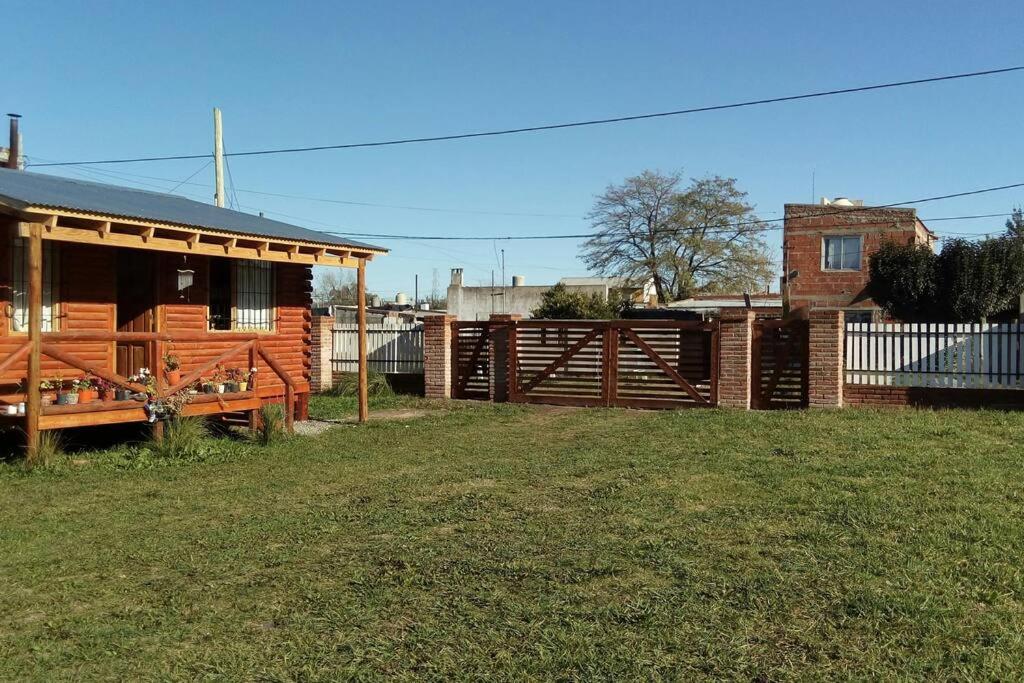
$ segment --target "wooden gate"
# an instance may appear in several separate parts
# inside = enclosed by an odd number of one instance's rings
[[[752,354],[752,371],[751,403],[753,408],[762,410],[802,408],[808,406],[808,322],[804,320],[785,321],[777,320],[756,320],[753,325]]]
[[[586,406],[613,406],[643,408],[674,408],[717,405],[718,328],[716,323],[681,321],[567,321],[530,320],[513,322],[508,328],[509,369],[508,376],[510,401]]]
[[[490,396],[490,353],[491,333],[490,322],[469,322],[457,321],[452,323],[452,398],[488,400]]]

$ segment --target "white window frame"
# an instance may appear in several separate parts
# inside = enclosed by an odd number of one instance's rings
[[[9,331],[14,334],[27,334],[29,314],[28,307],[28,267],[29,249],[28,238],[13,236],[10,248],[10,308]],[[43,241],[42,305],[41,332],[59,332],[60,304],[60,251],[56,242]]]
[[[863,250],[863,235],[855,235],[841,234],[839,235],[827,235],[822,237],[821,246],[821,270],[824,272],[858,272],[862,270]],[[857,264],[855,268],[843,267],[828,267],[828,245],[830,240],[840,240],[841,250],[839,257],[839,263],[844,263],[846,259],[847,253],[845,245],[847,241],[856,240],[857,246]]]

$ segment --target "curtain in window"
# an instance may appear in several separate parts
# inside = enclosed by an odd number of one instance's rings
[[[238,329],[257,330],[273,330],[272,314],[273,310],[273,263],[251,260],[239,260],[236,265],[235,288],[235,304]]]
[[[28,242],[27,238],[15,237],[12,245],[11,288],[13,316],[11,322],[12,332],[28,332]],[[47,332],[57,331],[58,299],[59,285],[58,276],[60,269],[57,261],[59,252],[54,243],[47,241],[43,243],[42,310],[42,331]]]

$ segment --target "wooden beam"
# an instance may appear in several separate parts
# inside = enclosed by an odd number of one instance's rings
[[[37,223],[29,224],[28,265],[28,294],[29,322],[28,338],[30,346],[27,377],[26,428],[27,461],[33,462],[37,456],[40,442],[41,392],[40,388],[41,376],[42,295],[43,255],[42,236],[43,226]]]
[[[152,239],[155,235],[155,227],[148,227],[142,231],[141,236],[144,242],[148,243],[150,239]]]
[[[358,333],[358,408],[359,422],[364,423],[368,421],[368,373],[367,340],[366,302],[365,279],[365,260],[360,260],[357,272],[357,311]]]
[[[200,239],[200,233],[195,232],[187,236],[186,241],[190,250],[194,250],[199,243]]]
[[[175,253],[188,253],[215,256],[225,256],[224,245],[214,244],[195,241],[191,245],[183,239],[155,236],[146,241],[141,235],[110,232],[102,237],[93,229],[59,226],[44,235],[44,240],[112,246]],[[291,257],[283,251],[269,251],[269,242],[260,242],[258,248],[237,246],[228,254],[233,258],[244,258],[280,262],[290,262],[304,264],[354,268],[358,266],[358,260],[351,258],[344,259],[330,255],[317,262],[313,254],[300,253]],[[194,233],[193,237],[198,241],[198,233]]]
[[[230,254],[237,246],[237,238],[232,238],[227,240],[224,245],[224,249],[226,254]]]
[[[97,227],[97,233],[101,239],[105,237],[111,232],[111,221],[101,221]]]
[[[20,221],[44,223],[55,216],[59,219],[65,217],[83,220],[91,223],[109,221],[118,226],[154,227],[160,230],[189,233],[196,233],[219,240],[226,238],[245,240],[269,241],[267,237],[262,237],[247,233],[241,233],[224,230],[205,229],[199,226],[187,225],[154,220],[138,219],[61,209],[57,210],[46,207],[32,206],[20,211],[14,212]],[[345,246],[282,238],[269,238],[275,244],[285,245],[296,244],[303,247],[311,246],[345,250],[350,248]],[[385,255],[388,251],[369,248],[350,249],[359,257],[366,255],[368,260],[375,254]]]
[[[145,393],[149,391],[147,386],[131,382],[126,378],[103,367],[82,359],[70,353],[51,343],[41,343],[41,352],[49,357],[87,373],[99,377],[119,386],[129,388],[136,392]]]
[[[295,255],[299,254],[299,245],[291,245],[286,249],[288,257],[290,261]]]
[[[0,373],[3,373],[24,357],[30,353],[32,346],[32,342],[27,342],[19,347],[5,359],[0,364]]]
[[[183,376],[180,382],[174,386],[167,388],[160,396],[169,396],[189,386],[201,378],[202,374],[214,368],[219,364],[226,360],[249,350],[256,341],[249,341],[231,348],[219,355],[213,359]]]
[[[285,385],[285,422],[286,428],[289,433],[293,432],[294,426],[294,391],[295,385],[294,381],[289,374],[273,355],[269,352],[261,345],[259,348],[259,354],[264,360],[279,377]]]

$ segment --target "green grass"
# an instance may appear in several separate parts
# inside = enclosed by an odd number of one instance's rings
[[[434,413],[423,419],[338,427],[316,438],[295,437],[265,449],[246,441],[212,440],[205,458],[163,459],[120,451],[70,456],[75,462],[31,470],[8,464],[0,473],[0,680],[336,680],[349,678],[738,679],[1017,679],[1024,659],[1024,470],[1021,466],[1024,414],[985,412],[841,411],[792,413],[565,411],[487,405]],[[316,409],[334,415],[346,407],[324,401]]]

